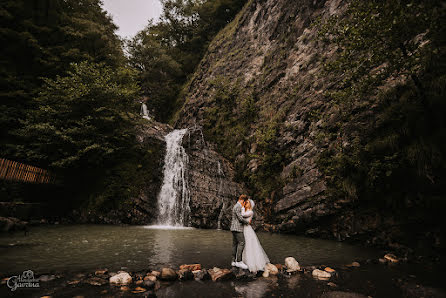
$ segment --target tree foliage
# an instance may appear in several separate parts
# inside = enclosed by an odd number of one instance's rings
[[[438,197],[441,193],[441,186],[446,178],[446,148],[443,141],[446,133],[446,124],[442,115],[446,112],[444,83],[446,70],[445,9],[440,1],[363,1],[351,0],[343,18],[336,16],[318,23],[320,36],[327,42],[335,45],[338,49],[336,58],[325,63],[325,72],[339,78],[334,89],[325,95],[343,111],[336,135],[341,141],[335,141],[322,156],[319,163],[330,183],[331,193],[336,196],[366,199],[381,199],[390,204],[403,205],[410,201]],[[374,118],[361,118],[373,109]],[[355,121],[363,122],[355,125]]]
[[[439,40],[444,20],[442,15],[444,10],[441,5],[441,1],[432,0],[428,1],[406,0],[392,1],[367,1],[351,0],[345,13],[342,17],[334,16],[324,22],[320,23],[319,34],[324,40],[334,44],[338,47],[337,59],[325,63],[326,71],[339,75],[338,90],[331,96],[347,98],[360,99],[376,93],[377,87],[382,86],[386,80],[393,78],[410,78],[419,90],[423,91],[418,77],[429,59],[439,51]]]
[[[2,112],[0,119],[0,147],[6,156],[13,154],[16,144],[24,141],[16,138],[12,132],[20,127],[20,120],[26,118],[26,110],[35,108],[31,99],[37,95],[43,83],[42,77],[53,78],[57,75],[63,75],[69,67],[70,63],[87,60],[93,62],[102,62],[112,66],[117,66],[125,62],[120,41],[114,32],[117,28],[112,22],[110,17],[102,10],[99,0],[68,1],[56,0],[42,0],[30,1],[18,0],[16,1],[2,1],[0,5],[0,41],[2,45],[0,59],[0,108]]]
[[[136,121],[134,111],[138,109],[134,100],[139,91],[134,71],[124,67],[114,68],[101,64],[84,62],[74,64],[66,76],[58,76],[54,79],[45,79],[45,84],[41,92],[33,101],[37,108],[28,112],[26,120],[22,120],[22,127],[16,132],[20,138],[27,140],[26,144],[18,146],[16,154],[33,164],[42,165],[55,173],[65,188],[83,196],[83,200],[91,196],[104,199],[104,194],[113,199],[124,199],[130,195],[138,195],[133,191],[136,186],[131,180],[135,178],[137,166],[144,154],[136,143],[135,128]]]
[[[208,0],[204,1],[190,0],[163,0],[163,13],[158,23],[149,22],[148,26],[127,43],[130,64],[140,72],[140,84],[143,91],[150,99],[148,103],[149,108],[155,111],[156,118],[163,121],[168,120],[176,107],[175,103],[178,95],[189,74],[193,72],[204,54],[209,43],[219,30],[233,19],[235,15],[242,7],[246,1],[234,0]]]

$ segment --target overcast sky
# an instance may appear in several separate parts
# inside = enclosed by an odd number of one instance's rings
[[[119,28],[117,34],[123,37],[129,37],[133,36],[147,25],[149,19],[153,18],[153,19],[157,20],[162,11],[161,3],[157,0],[103,0],[104,8],[113,18],[114,22]]]

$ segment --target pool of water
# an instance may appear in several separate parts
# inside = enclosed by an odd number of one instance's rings
[[[36,272],[92,270],[99,268],[107,268],[111,270],[126,270],[135,271],[166,266],[176,266],[186,263],[200,263],[208,269],[214,266],[223,267],[230,267],[232,235],[229,231],[192,229],[168,229],[161,227],[133,226],[89,225],[72,225],[70,226],[43,226],[32,228],[29,234],[25,236],[21,233],[0,236],[0,273],[5,274],[15,273],[30,269]],[[374,258],[378,257],[378,253],[372,250],[337,242],[287,235],[263,233],[258,233],[259,238],[272,263],[283,263],[285,257],[294,256],[302,265],[320,264],[335,265],[349,263],[357,259]]]

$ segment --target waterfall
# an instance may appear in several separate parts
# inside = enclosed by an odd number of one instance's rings
[[[147,105],[143,102],[141,106],[140,114],[144,119],[151,120],[150,115],[149,117]]]
[[[218,161],[217,164],[217,173],[219,181],[219,187],[217,193],[218,196],[221,192],[223,187],[223,181],[222,177],[225,177],[224,172],[222,169],[222,167],[220,161]],[[225,201],[223,197],[222,196],[221,203],[222,201],[222,206],[220,210],[217,222],[217,229],[220,230],[221,230],[221,220],[222,220],[225,208]]]
[[[183,137],[187,131],[187,129],[182,129],[180,130],[175,130],[165,136],[166,146],[166,155],[164,161],[164,178],[161,190],[158,197],[158,208],[159,212],[158,219],[158,225],[173,226],[187,226],[189,223],[190,210],[189,203],[190,198],[187,180],[187,173],[188,157],[182,145],[182,141]]]

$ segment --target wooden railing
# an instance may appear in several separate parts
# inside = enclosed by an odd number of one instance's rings
[[[13,181],[35,183],[54,183],[54,177],[46,170],[40,168],[25,164],[5,159],[0,159],[0,179],[3,179]]]

